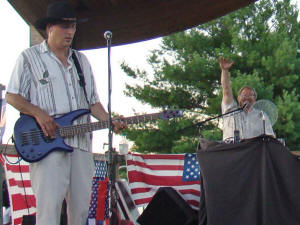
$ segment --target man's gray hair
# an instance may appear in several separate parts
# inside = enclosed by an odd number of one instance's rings
[[[238,96],[239,96],[241,92],[245,89],[249,89],[252,90],[253,94],[254,94],[255,98],[257,98],[257,94],[254,88],[253,88],[249,86],[244,86],[241,88],[240,89],[238,92]]]

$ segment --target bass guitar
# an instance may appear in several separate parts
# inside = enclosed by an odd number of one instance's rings
[[[85,109],[79,109],[66,114],[60,117],[54,119],[59,126],[56,131],[56,137],[52,139],[44,135],[40,127],[32,116],[22,115],[15,124],[14,131],[14,142],[16,150],[23,159],[28,162],[35,162],[40,160],[53,151],[61,151],[72,152],[74,148],[64,143],[64,138],[74,136],[78,134],[84,133],[107,128],[109,127],[109,121],[101,121],[76,125],[72,125],[74,120],[83,115],[91,112]],[[162,112],[123,118],[122,120],[127,124],[133,124],[141,122],[145,122],[160,118],[163,119],[168,119],[182,116],[182,111],[178,110],[166,110]]]

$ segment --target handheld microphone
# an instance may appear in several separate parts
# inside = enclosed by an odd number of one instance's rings
[[[104,37],[106,40],[110,40],[112,37],[112,32],[110,31],[105,31],[104,33]]]

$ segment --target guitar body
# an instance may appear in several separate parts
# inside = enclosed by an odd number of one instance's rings
[[[42,130],[33,117],[26,115],[22,115],[17,121],[14,128],[14,142],[16,150],[23,159],[28,162],[35,162],[40,160],[45,157],[50,153],[57,150],[61,151],[72,152],[73,148],[65,143],[63,138],[57,133],[55,139],[50,139],[44,136]],[[80,110],[73,111],[53,120],[61,127],[68,126],[72,125],[73,121],[79,117],[90,112],[89,110],[85,109],[78,109]]]

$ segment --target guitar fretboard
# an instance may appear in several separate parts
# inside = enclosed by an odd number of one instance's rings
[[[109,127],[109,121],[97,121],[99,122],[88,123],[76,125],[67,126],[58,128],[58,132],[61,137],[71,137],[80,134],[97,130],[104,129]],[[161,116],[161,113],[154,113],[152,114],[143,115],[128,117],[127,117],[121,120],[128,124],[134,124],[142,122],[145,122],[157,119]],[[112,120],[115,121],[119,121],[117,120]]]

